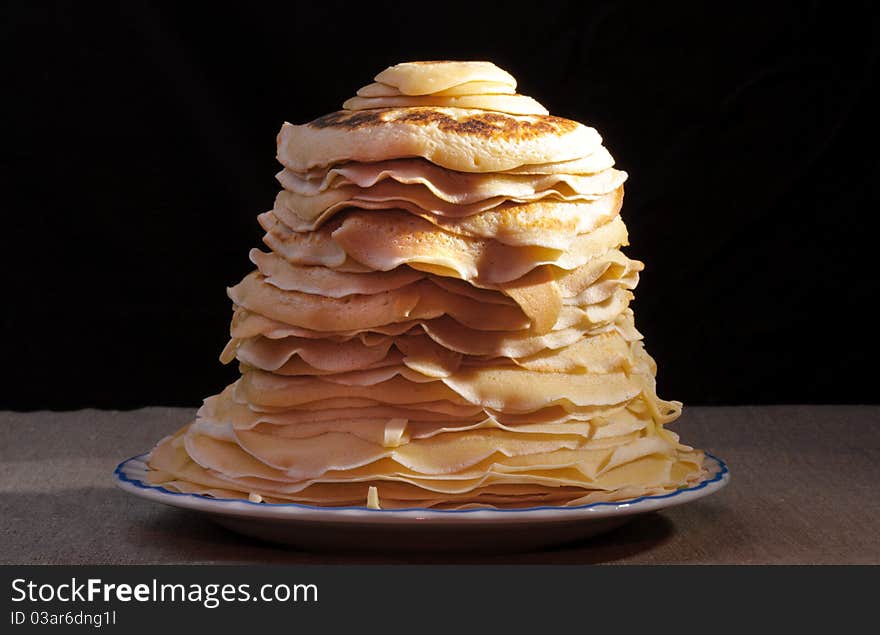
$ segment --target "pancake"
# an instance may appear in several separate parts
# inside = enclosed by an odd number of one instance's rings
[[[430,95],[441,96],[487,95],[516,94],[515,86],[504,82],[488,81],[469,81],[442,90],[432,91]],[[357,96],[362,97],[392,97],[404,95],[397,87],[379,82],[375,82],[358,89]]]
[[[477,285],[500,284],[521,278],[536,267],[549,264],[562,269],[571,270],[608,251],[626,243],[626,228],[617,217],[585,234],[571,236],[567,250],[535,246],[507,245],[496,240],[470,237],[449,232],[423,219],[399,210],[379,214],[348,212],[338,227],[319,232],[339,253],[334,255],[353,260],[373,270],[387,271],[405,264],[422,271],[468,280]],[[296,256],[311,259],[311,255],[304,256],[302,251]]]
[[[600,198],[581,201],[560,201],[548,198],[525,202],[506,200],[485,209],[483,204],[463,207],[421,197],[421,205],[416,201],[402,199],[372,200],[377,195],[363,194],[363,198],[348,198],[321,209],[327,201],[312,197],[301,197],[285,190],[280,193],[271,212],[294,232],[311,232],[341,210],[355,208],[371,210],[404,210],[433,224],[448,233],[475,238],[491,239],[504,244],[518,246],[536,246],[567,251],[575,236],[589,232],[609,221],[619,213],[624,191],[620,188]],[[459,207],[463,216],[456,217],[454,207]],[[346,196],[346,192],[336,190],[339,196]]]
[[[267,283],[285,291],[296,291],[336,298],[359,294],[368,295],[395,290],[409,285],[425,277],[424,273],[405,267],[386,272],[354,273],[340,271],[316,265],[312,266],[300,266],[292,264],[274,253],[266,253],[253,248],[250,253],[250,259],[255,264]]]
[[[577,122],[549,115],[514,115],[470,109],[431,107],[389,108],[364,111],[340,111],[328,114],[304,125],[284,124],[278,136],[278,160],[286,167],[298,172],[349,161],[368,162],[410,157],[422,157],[441,167],[464,172],[489,172],[509,170],[522,166],[580,159],[588,156],[600,146],[601,138],[595,130]]]
[[[423,95],[432,94],[471,82],[494,82],[516,88],[516,81],[514,77],[491,62],[479,61],[432,61],[430,62],[409,62],[397,64],[386,69],[374,77],[375,81],[395,88],[405,95]]]
[[[518,94],[442,96],[433,95],[415,96],[352,97],[343,103],[343,108],[347,110],[359,111],[382,108],[431,107],[474,109],[520,115],[549,115],[548,111],[539,103],[530,97]]]
[[[287,169],[281,171],[275,176],[284,189],[303,196],[316,196],[329,190],[355,186],[362,192],[388,180],[393,181],[401,186],[421,186],[442,201],[459,205],[467,205],[480,201],[501,198],[511,200],[526,201],[552,196],[562,200],[587,200],[601,196],[615,190],[623,184],[627,177],[626,172],[605,168],[594,174],[581,175],[569,174],[522,174],[490,173],[486,174],[457,172],[438,167],[422,159],[400,159],[371,163],[349,162],[335,166],[328,170],[301,174]],[[398,191],[419,192],[417,187],[400,187]]]

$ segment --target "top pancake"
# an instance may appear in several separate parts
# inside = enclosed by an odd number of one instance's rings
[[[588,156],[601,146],[601,137],[595,130],[572,120],[546,115],[516,115],[472,109],[432,107],[410,107],[406,108],[386,108],[362,111],[336,111],[303,125],[284,124],[277,138],[278,161],[292,170],[300,172],[348,161],[372,162],[405,157],[422,157],[439,166],[463,172],[489,172],[515,169],[522,166],[575,160]]]
[[[493,82],[505,85],[515,90],[516,82],[514,77],[491,62],[479,61],[424,61],[401,63],[387,68],[374,78],[376,82],[396,88],[403,95],[424,95],[436,93],[468,82]]]

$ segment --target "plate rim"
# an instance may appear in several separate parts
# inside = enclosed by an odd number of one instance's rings
[[[714,493],[726,486],[730,479],[730,471],[725,462],[713,454],[704,451],[704,465],[710,473],[695,485],[664,494],[648,495],[620,501],[601,501],[570,507],[548,505],[522,508],[492,509],[483,508],[456,510],[423,508],[371,509],[363,506],[325,507],[300,503],[258,503],[241,499],[215,498],[193,493],[175,492],[161,486],[148,483],[138,476],[146,475],[147,467],[145,461],[150,452],[135,455],[119,463],[113,471],[114,482],[121,489],[138,497],[176,507],[227,517],[246,517],[280,521],[345,522],[376,524],[398,524],[412,521],[422,524],[426,521],[445,523],[528,522],[558,522],[591,518],[596,519],[645,513],[686,503]]]

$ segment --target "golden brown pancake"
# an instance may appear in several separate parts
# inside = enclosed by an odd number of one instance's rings
[[[278,159],[283,165],[298,172],[349,161],[369,162],[408,157],[422,157],[442,167],[465,172],[490,172],[508,170],[530,165],[579,159],[590,155],[602,142],[596,131],[572,120],[548,115],[513,115],[479,110],[433,107],[411,108],[390,108],[362,111],[337,111],[303,125],[284,124],[278,138]]]

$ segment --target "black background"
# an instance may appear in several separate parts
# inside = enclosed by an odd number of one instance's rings
[[[387,65],[413,59],[490,59],[518,77],[520,92],[537,98],[555,114],[583,121],[599,129],[621,168],[630,174],[623,214],[631,233],[628,254],[647,263],[634,303],[638,323],[659,366],[660,395],[694,404],[877,402],[875,318],[878,193],[880,177],[874,121],[880,108],[877,77],[879,15],[870,3],[804,2],[795,4],[578,2],[530,3],[322,2],[271,5],[260,3],[7,3],[2,23],[2,171],[3,409],[194,405],[236,377],[236,369],[218,363],[232,310],[223,290],[250,270],[246,252],[260,241],[255,215],[270,208],[276,191],[274,139],[282,121],[303,122],[334,109]]]

